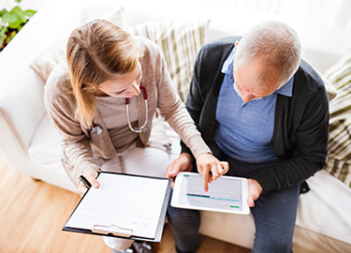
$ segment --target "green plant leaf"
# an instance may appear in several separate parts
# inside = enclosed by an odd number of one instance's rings
[[[25,17],[25,13],[23,11],[19,6],[15,6],[9,13],[14,15],[17,16],[18,19],[21,20],[21,23],[25,23],[27,21]]]
[[[37,11],[33,10],[25,10],[24,12],[25,16],[30,17],[31,17],[35,14],[36,14]]]
[[[15,2],[19,3],[23,0],[15,0]]]
[[[15,15],[9,13],[5,13],[3,17],[3,21],[2,22],[4,23],[8,22],[8,27],[12,29],[16,29],[21,25],[22,21],[21,19],[17,19],[19,18]]]
[[[3,16],[3,22],[8,22],[9,24],[9,28],[14,29],[18,29],[21,24],[27,22],[26,16],[22,9],[18,6],[15,6],[9,13],[5,13]]]
[[[8,29],[6,28],[8,27],[2,27],[0,30],[0,36],[4,36],[6,33]]]
[[[2,9],[0,12],[0,17],[2,17],[5,13],[9,13],[8,12],[6,9]]]

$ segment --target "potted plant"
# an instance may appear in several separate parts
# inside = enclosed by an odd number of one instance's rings
[[[20,6],[17,5],[14,7],[9,11],[5,10],[7,9],[2,9],[0,12],[0,53],[5,47],[8,43],[9,43],[28,21],[36,12],[37,11],[31,10],[27,10],[23,11]],[[18,3],[22,1],[20,0],[16,0],[14,1]]]

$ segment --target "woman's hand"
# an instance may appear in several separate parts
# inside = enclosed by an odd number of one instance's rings
[[[97,171],[93,169],[88,169],[83,175],[90,183],[94,188],[99,188],[100,184],[96,179],[96,178],[98,175]],[[82,195],[87,191],[87,187],[81,182],[80,181],[78,188],[79,193]]]
[[[215,157],[211,154],[207,153],[202,153],[204,154],[199,155],[196,160],[198,171],[203,177],[204,189],[207,193],[208,189],[208,183],[210,183],[218,178],[222,175],[228,172],[229,168],[229,166],[227,162],[221,162]]]
[[[192,165],[193,159],[190,155],[186,153],[183,153],[176,159],[167,167],[166,178],[173,178],[171,187],[172,187],[173,189],[174,185],[175,178],[179,172],[184,171],[191,171],[192,169]]]
[[[247,202],[249,206],[250,207],[254,207],[255,204],[254,201],[257,200],[262,192],[262,188],[261,186],[256,180],[252,179],[248,179],[248,195]]]

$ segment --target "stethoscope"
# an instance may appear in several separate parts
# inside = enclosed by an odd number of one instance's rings
[[[144,124],[140,127],[133,128],[133,126],[131,125],[129,113],[129,100],[131,99],[127,98],[125,100],[126,108],[126,112],[128,125],[131,131],[135,133],[139,133],[146,132],[147,130],[146,126],[148,121],[148,110],[147,95],[146,90],[144,86],[140,85],[140,88],[142,91],[145,104],[145,114],[146,116]],[[92,122],[92,127],[90,130],[91,134],[94,135],[98,135],[102,133],[103,132],[103,128],[99,125]]]

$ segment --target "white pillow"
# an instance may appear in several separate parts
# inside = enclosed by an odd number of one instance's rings
[[[143,36],[155,42],[160,48],[164,55],[166,61],[168,65],[168,69],[171,77],[182,100],[185,101],[188,93],[193,70],[193,66],[197,55],[200,49],[207,41],[208,26],[210,21],[206,20],[207,21],[190,21],[184,22],[178,21],[170,22],[149,22],[140,24],[125,28],[130,34],[135,35]]]
[[[64,34],[61,34],[56,38],[41,52],[38,55],[31,64],[30,67],[46,82],[49,76],[52,71],[61,61],[65,60],[66,51],[66,47],[67,41],[72,31],[68,31]],[[123,6],[120,6],[116,9],[107,13],[107,15],[105,11],[105,15],[99,16],[92,10],[98,6],[94,5],[87,5],[86,9],[84,13],[84,23],[89,22],[97,18],[108,20],[121,27],[125,26],[124,25],[124,18],[125,12]]]
[[[96,19],[104,19],[114,23],[115,24],[121,27],[125,27],[125,14],[124,5],[115,0],[103,0],[105,1],[97,0],[89,0],[85,3],[84,8],[83,21],[82,23],[84,24]]]
[[[321,77],[324,83],[327,93],[329,101],[329,102],[333,100],[336,97],[337,93],[336,89],[335,88],[332,84],[325,76],[326,75],[319,74]]]
[[[330,102],[329,141],[327,163],[325,168],[329,173],[342,181],[351,188],[351,48],[350,51],[344,56],[325,73],[326,78],[333,84],[337,92],[336,98]]]
[[[35,70],[36,73],[46,82],[49,76],[52,71],[59,63],[65,59],[66,51],[66,45],[69,35],[68,36],[66,35],[52,44],[41,52],[30,65],[31,68]]]

